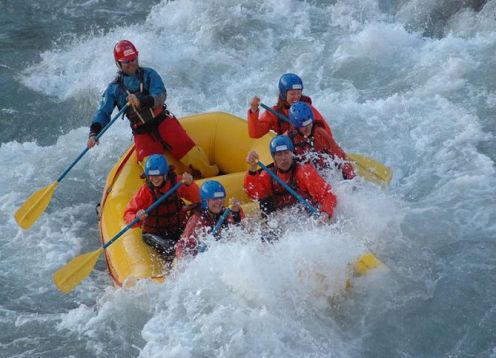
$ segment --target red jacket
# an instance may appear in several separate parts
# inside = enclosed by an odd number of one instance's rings
[[[294,162],[292,168],[285,173],[275,169],[276,175],[289,185],[300,195],[304,198],[309,198],[314,204],[319,206],[318,210],[326,212],[331,218],[337,201],[330,185],[321,177],[313,166],[309,164],[299,164]],[[297,201],[290,198],[291,194],[288,192],[265,171],[258,171],[254,173],[249,172],[245,175],[244,182],[244,189],[248,196],[256,200],[266,199],[268,197],[277,195],[277,193],[284,193],[285,197],[278,201],[280,205],[276,204],[276,208],[281,208]],[[295,182],[291,186],[291,181]]]
[[[182,230],[184,226],[185,213],[182,211],[184,204],[180,198],[183,198],[193,203],[200,203],[200,195],[199,188],[195,182],[188,186],[181,185],[178,190],[156,208],[141,222],[136,223],[133,227],[138,227],[143,225],[143,228],[154,228],[146,232],[161,232]],[[169,178],[160,189],[154,188],[154,193],[147,183],[143,184],[127,204],[124,214],[124,221],[129,224],[136,218],[136,213],[141,209],[145,210],[171,188],[174,184]],[[153,227],[154,222],[160,216],[164,216],[164,221],[160,221],[161,225]],[[175,210],[170,215],[178,214],[167,218],[163,211],[168,211]],[[182,206],[179,211],[176,204],[180,199]],[[181,180],[180,175],[177,180]],[[178,215],[179,219],[175,220]]]
[[[266,134],[269,130],[273,130],[278,134],[282,134],[289,130],[291,126],[288,122],[280,120],[277,116],[266,110],[259,118],[260,111],[253,112],[248,108],[247,116],[249,136],[252,138],[259,138]],[[311,108],[314,116],[314,123],[318,123],[332,138],[332,131],[328,124],[320,113],[315,107],[311,105],[311,99],[303,95],[301,100],[307,102]],[[285,106],[281,113],[289,119],[289,106]],[[276,106],[271,107],[276,111],[280,111],[280,109]]]
[[[189,219],[179,241],[176,246],[176,258],[178,259],[182,258],[185,254],[196,255],[198,252],[198,235],[202,233],[209,233],[216,225],[222,215],[222,213],[215,215],[204,209],[203,210],[195,212]],[[220,238],[221,230],[231,224],[237,224],[245,217],[242,209],[237,213],[231,212],[227,216],[222,225],[215,235],[216,239]]]
[[[310,136],[305,138],[299,131],[293,128],[288,133],[295,147],[295,154],[305,162],[307,162],[305,157],[312,153],[316,153],[318,157],[312,158],[311,162],[319,169],[326,167],[326,157],[318,154],[327,154],[334,158],[336,157],[342,160],[346,160],[346,154],[335,141],[333,137],[326,132],[323,128],[318,125],[313,125]],[[342,169],[343,177],[346,179],[351,179],[356,176],[350,163],[342,163],[344,164],[337,167]]]

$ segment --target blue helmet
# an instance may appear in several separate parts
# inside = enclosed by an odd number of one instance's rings
[[[226,192],[223,186],[220,182],[213,180],[206,180],[202,185],[200,190],[201,204],[203,209],[208,209],[208,200],[212,199],[225,198],[226,196]]]
[[[288,150],[292,152],[294,151],[294,146],[291,140],[288,136],[284,135],[278,135],[271,140],[270,145],[270,151],[272,156],[274,156],[276,152],[278,152]]]
[[[296,128],[300,128],[305,127],[310,124],[313,123],[314,119],[313,113],[309,105],[303,102],[297,102],[290,106],[289,113],[289,118],[292,125]]]
[[[167,161],[163,155],[155,154],[150,156],[146,162],[145,167],[145,174],[147,177],[150,176],[166,175],[168,171],[168,165]]]
[[[279,97],[286,101],[286,97],[287,91],[296,89],[303,90],[303,83],[301,79],[298,75],[291,73],[287,73],[283,75],[282,75],[279,81]]]

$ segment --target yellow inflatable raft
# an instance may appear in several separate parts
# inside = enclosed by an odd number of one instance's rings
[[[227,194],[227,198],[233,197],[239,198],[246,213],[259,209],[257,205],[251,201],[243,191],[243,178],[247,168],[245,159],[248,152],[254,149],[258,152],[263,163],[268,163],[272,161],[269,150],[269,143],[274,134],[269,134],[259,139],[248,138],[247,122],[239,117],[225,113],[217,112],[188,116],[179,121],[195,142],[205,150],[211,163],[216,163],[222,174],[211,179],[219,180],[225,187]],[[142,167],[137,163],[134,144],[124,154],[111,170],[107,179],[100,205],[100,235],[103,245],[111,240],[126,224],[123,219],[123,213],[126,206],[131,197],[144,182],[140,177],[143,171]],[[157,259],[153,250],[142,241],[141,234],[141,229],[130,229],[118,240],[105,250],[106,260],[111,277],[117,286],[131,284],[137,280],[144,278],[163,281],[163,263]],[[355,264],[356,271],[362,275],[370,269],[379,265],[379,261],[370,253],[361,257]],[[178,173],[184,172],[186,168],[166,152],[165,154],[170,164],[174,165]],[[198,186],[206,179],[197,180]]]

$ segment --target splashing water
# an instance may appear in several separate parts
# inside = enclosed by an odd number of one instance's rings
[[[0,4],[5,31],[1,36],[0,84],[4,86],[0,103],[0,160],[3,170],[0,179],[0,252],[2,293],[0,303],[0,351],[6,356],[130,356],[153,357],[211,356],[288,357],[315,356],[357,357],[416,356],[495,356],[496,230],[495,128],[496,106],[496,1],[453,2],[416,0],[307,1],[146,1],[136,5],[104,0],[82,3],[58,2],[49,13],[42,1],[18,2],[16,9]],[[155,68],[163,77],[169,92],[168,106],[177,116],[219,110],[244,117],[251,96],[258,95],[268,104],[275,102],[280,74],[293,71],[303,78],[306,93],[333,128],[334,137],[346,151],[366,154],[393,168],[394,180],[386,190],[358,181],[343,183],[335,173],[327,176],[339,201],[334,221],[330,227],[319,227],[295,211],[281,214],[277,222],[288,229],[274,246],[261,244],[256,223],[232,230],[228,239],[212,244],[207,252],[177,268],[164,285],[141,281],[131,289],[113,289],[104,262],[100,261],[91,276],[71,294],[63,297],[51,284],[51,274],[73,257],[99,247],[95,209],[108,171],[132,140],[126,121],[118,121],[61,184],[45,213],[29,232],[18,228],[12,215],[31,193],[54,180],[84,148],[88,127],[102,91],[115,74],[111,48],[122,37],[133,41],[140,50],[140,64]],[[353,289],[343,290],[350,261],[367,251],[375,253],[388,268],[354,280]]]

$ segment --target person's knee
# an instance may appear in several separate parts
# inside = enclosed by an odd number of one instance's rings
[[[217,165],[211,164],[208,157],[206,153],[200,146],[195,146],[185,154],[180,160],[182,163],[193,170],[199,171],[204,178],[216,176],[219,172]]]

